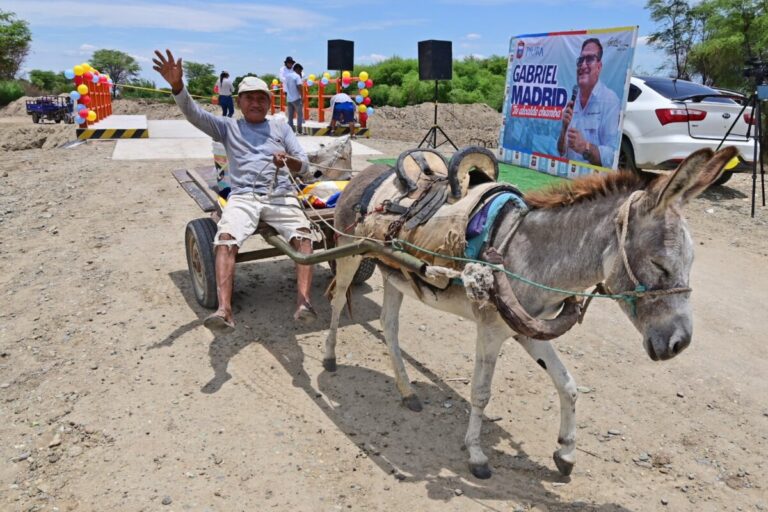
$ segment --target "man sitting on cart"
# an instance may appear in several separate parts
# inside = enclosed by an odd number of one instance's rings
[[[260,220],[271,226],[303,254],[311,254],[313,237],[309,222],[296,199],[294,187],[288,173],[278,171],[285,165],[291,173],[302,175],[308,171],[308,159],[293,132],[285,122],[266,118],[271,103],[271,92],[263,80],[250,76],[244,78],[238,86],[237,104],[243,115],[242,120],[213,115],[196,104],[184,87],[182,60],[175,60],[170,50],[166,50],[167,57],[155,50],[154,67],[171,86],[174,99],[188,121],[225,147],[228,159],[231,190],[214,239],[218,310],[205,319],[204,325],[216,333],[233,332],[235,323],[231,305],[236,256],[244,241],[254,233]],[[310,300],[312,265],[297,265],[297,304],[294,319],[309,322],[317,317]]]

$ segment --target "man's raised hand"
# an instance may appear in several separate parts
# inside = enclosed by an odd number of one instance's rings
[[[166,49],[167,58],[159,50],[155,50],[155,54],[158,58],[153,58],[154,68],[168,83],[171,87],[174,94],[178,94],[183,88],[183,72],[182,59],[175,60],[170,50]]]

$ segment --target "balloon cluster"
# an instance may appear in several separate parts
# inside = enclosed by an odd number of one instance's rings
[[[91,86],[88,84],[99,84],[106,85],[110,87],[114,85],[109,75],[100,73],[94,68],[87,63],[83,63],[63,72],[66,78],[74,81],[76,89],[69,93],[70,98],[77,103],[74,119],[76,123],[82,124],[87,121],[92,122],[96,120],[98,116],[96,112],[88,108],[92,101],[90,96]]]
[[[358,112],[366,118],[374,113],[374,109],[369,105],[371,104],[370,91],[374,84],[366,70],[359,73],[357,84],[358,92],[355,98]],[[320,79],[314,74],[308,75],[306,83],[308,87],[312,87],[317,83],[321,83],[326,86],[331,80],[331,76],[329,72],[324,72]],[[353,77],[349,71],[343,71],[341,77],[341,84],[342,88],[347,89],[352,85]]]

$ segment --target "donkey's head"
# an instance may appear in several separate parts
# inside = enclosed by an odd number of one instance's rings
[[[699,150],[685,159],[671,175],[661,176],[650,183],[646,188],[631,195],[619,210],[616,220],[618,251],[611,251],[605,260],[606,272],[605,284],[612,293],[627,293],[636,296],[620,302],[622,308],[642,335],[645,349],[653,360],[665,360],[676,356],[690,344],[692,336],[692,318],[690,302],[689,276],[693,258],[693,244],[682,214],[682,207],[713,183],[721,174],[725,166],[738,153],[734,147],[728,147],[715,154],[709,149]]]

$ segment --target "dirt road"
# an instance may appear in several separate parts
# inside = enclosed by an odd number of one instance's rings
[[[197,161],[110,161],[113,142],[95,142],[68,149],[4,150],[0,164],[0,265],[3,300],[0,321],[0,509],[11,511],[252,511],[265,510],[308,511],[768,511],[768,408],[766,291],[768,287],[768,209],[759,207],[756,220],[748,218],[750,178],[743,174],[694,201],[687,212],[697,247],[692,279],[695,326],[693,346],[675,360],[655,364],[644,353],[639,336],[614,303],[593,303],[586,321],[556,343],[579,385],[577,465],[571,478],[560,477],[550,457],[556,445],[559,412],[556,394],[544,372],[511,340],[502,349],[482,438],[495,473],[491,480],[479,481],[469,474],[462,445],[468,418],[474,332],[472,324],[407,301],[401,320],[402,344],[409,370],[426,408],[419,415],[400,407],[378,321],[381,287],[378,275],[354,291],[354,323],[346,318],[340,331],[338,373],[325,373],[320,366],[330,307],[321,297],[332,276],[325,265],[318,267],[313,291],[322,321],[308,327],[296,327],[291,318],[294,287],[292,264],[282,259],[239,266],[234,299],[240,328],[236,335],[216,338],[200,324],[208,312],[195,304],[188,277],[182,239],[186,223],[202,214],[171,177],[169,170],[201,163]],[[369,144],[392,156],[409,144],[372,140]],[[0,136],[7,142],[18,135],[18,125],[0,122]]]

